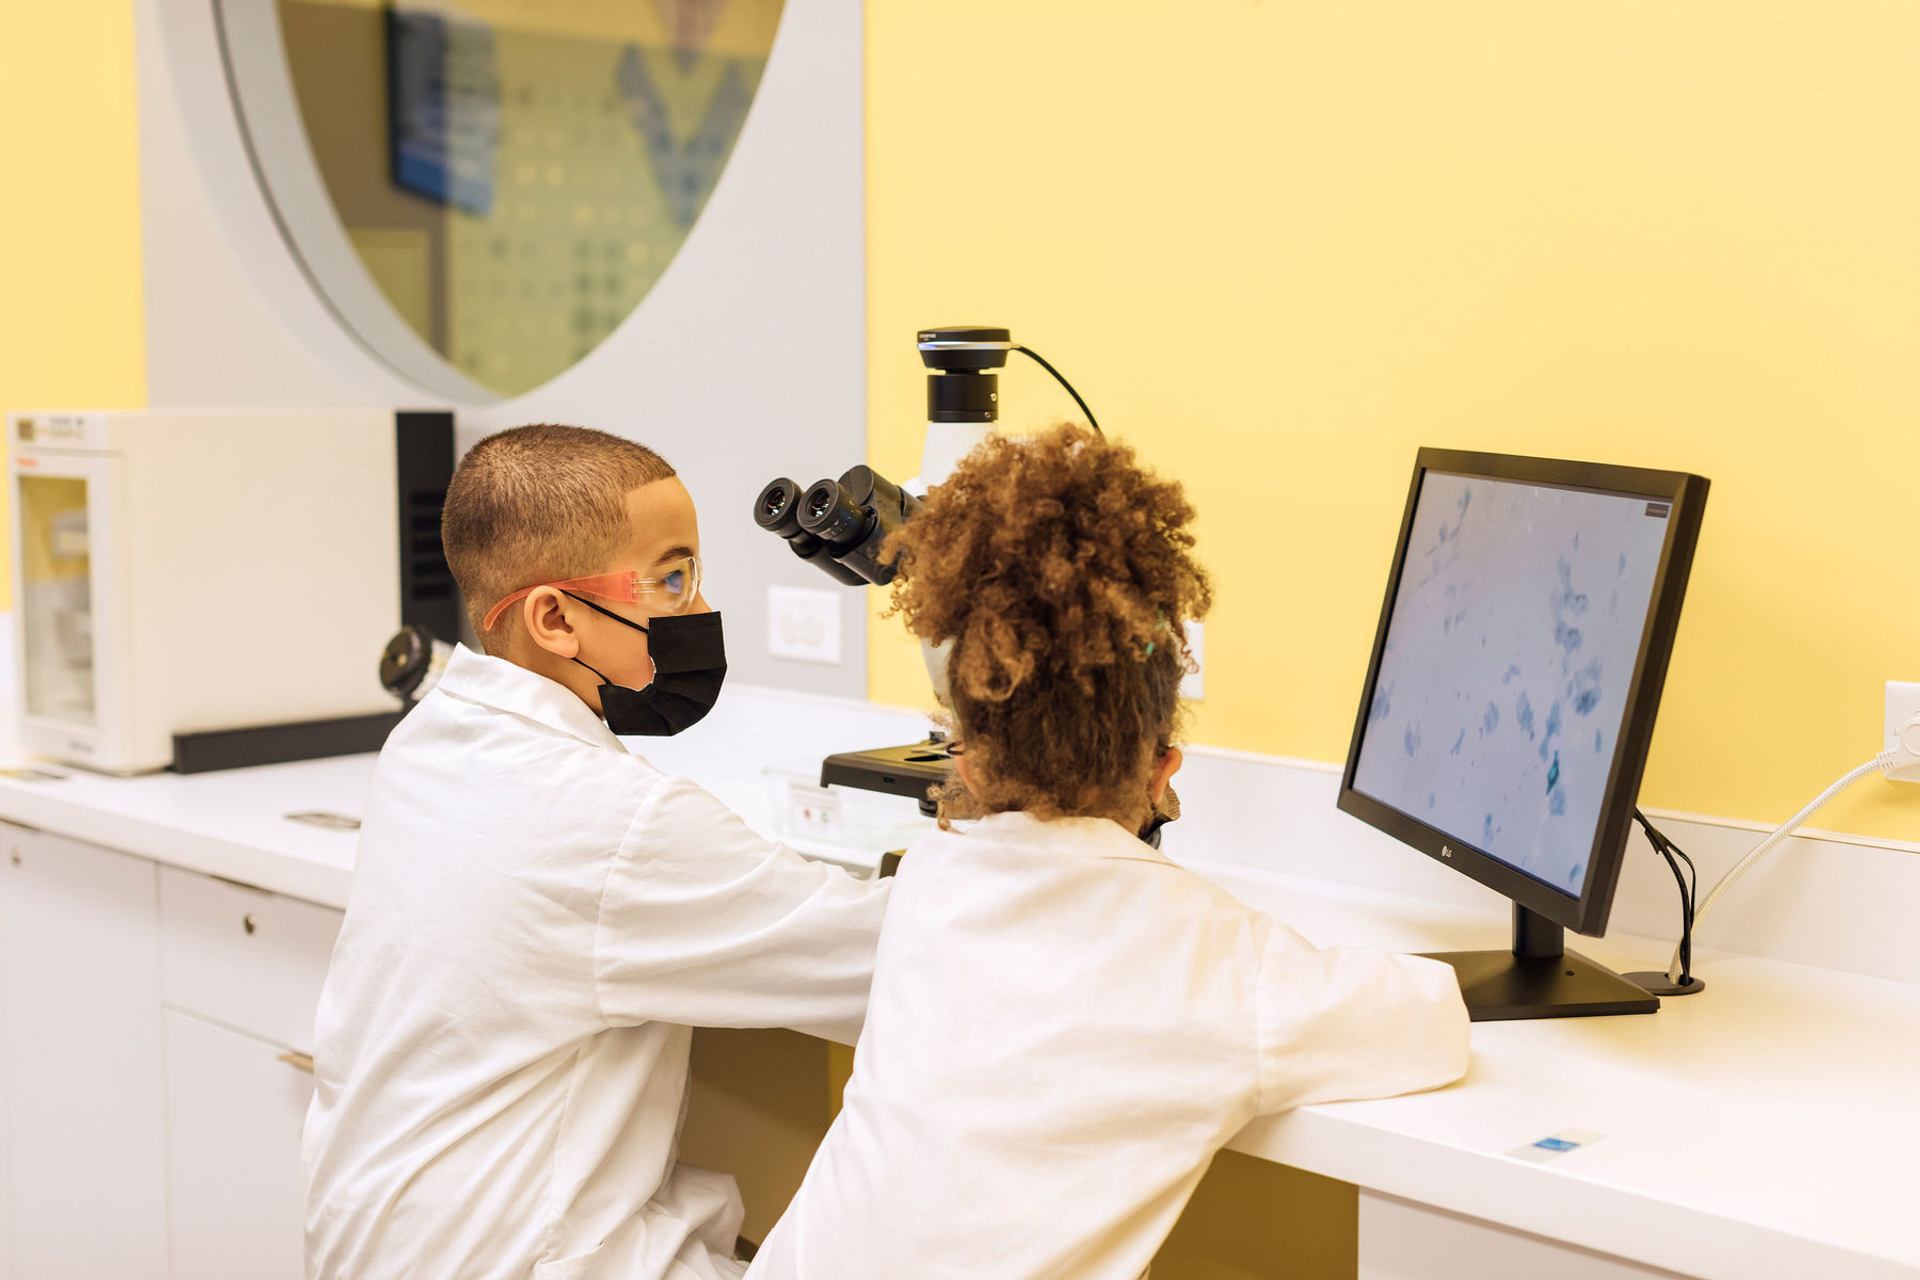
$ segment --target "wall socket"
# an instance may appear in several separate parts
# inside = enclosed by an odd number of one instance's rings
[[[1205,661],[1204,656],[1204,624],[1190,621],[1186,625],[1186,644],[1187,650],[1195,665],[1195,670],[1184,677],[1180,689],[1180,697],[1192,701],[1202,700],[1204,696]]]
[[[842,662],[842,594],[838,592],[775,586],[768,589],[768,654],[774,658],[831,665]]]
[[[1885,711],[1885,748],[1891,750],[1900,745],[1896,738],[1912,718],[1920,717],[1920,682],[1887,681],[1886,686]],[[1920,781],[1920,776],[1905,769],[1891,775],[1895,780]]]

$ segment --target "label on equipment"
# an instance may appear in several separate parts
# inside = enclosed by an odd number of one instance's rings
[[[61,412],[20,414],[15,417],[13,434],[17,443],[72,448],[104,448],[106,437],[106,420],[104,414]]]

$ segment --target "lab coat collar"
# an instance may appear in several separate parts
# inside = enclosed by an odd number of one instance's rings
[[[1171,863],[1167,856],[1111,820],[1105,818],[1071,817],[1043,821],[1023,812],[1009,811],[988,816],[973,823],[967,832],[1004,845],[1027,846],[1053,854],[1065,853],[1096,857]]]
[[[626,747],[591,709],[563,685],[499,657],[477,653],[462,645],[457,645],[435,690],[468,702],[509,712],[587,743],[624,752]]]

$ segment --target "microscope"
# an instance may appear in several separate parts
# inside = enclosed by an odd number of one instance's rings
[[[915,514],[924,495],[991,434],[999,416],[999,378],[994,371],[1005,366],[1009,352],[1017,351],[1036,361],[1067,390],[1096,432],[1100,429],[1086,403],[1058,371],[1031,349],[1012,342],[1008,328],[948,325],[919,331],[916,344],[927,373],[927,431],[919,476],[899,486],[864,464],[852,467],[835,480],[823,479],[804,490],[785,476],[769,482],[754,501],[756,524],[786,540],[793,553],[844,584],[885,586],[893,580],[897,567],[885,550],[886,539]],[[929,817],[936,809],[932,796],[953,768],[951,743],[936,729],[918,743],[832,755],[823,761],[820,783],[914,798]],[[937,698],[944,702],[944,653],[922,646]]]

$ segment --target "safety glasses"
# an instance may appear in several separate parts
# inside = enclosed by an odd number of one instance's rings
[[[522,588],[499,601],[489,611],[482,622],[482,630],[490,632],[500,617],[508,608],[544,586],[575,594],[593,596],[608,601],[641,605],[654,614],[678,614],[686,611],[699,594],[701,582],[701,562],[696,555],[668,562],[658,577],[643,577],[635,571],[622,571],[562,581],[536,584]]]

